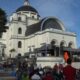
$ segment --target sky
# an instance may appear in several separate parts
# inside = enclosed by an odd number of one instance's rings
[[[67,30],[73,32],[75,32],[77,35],[77,46],[80,47],[80,0],[29,0],[30,4],[37,10],[42,18],[49,16],[52,16],[57,18],[62,21],[66,29]],[[6,11],[7,15],[8,16],[9,16],[14,12],[15,12],[16,9],[23,5],[24,1],[25,0],[0,0],[0,8],[4,9]]]

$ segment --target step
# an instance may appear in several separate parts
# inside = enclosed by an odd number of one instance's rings
[[[9,76],[9,74],[4,72],[0,72],[0,77]]]
[[[9,77],[0,77],[0,80],[17,80],[16,77],[12,77],[8,76]]]

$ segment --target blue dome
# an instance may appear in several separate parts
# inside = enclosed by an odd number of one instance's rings
[[[36,9],[31,6],[23,6],[19,7],[16,11],[16,12],[23,11],[31,11],[37,13],[38,13]]]

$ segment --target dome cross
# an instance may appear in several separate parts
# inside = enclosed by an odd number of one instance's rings
[[[24,0],[24,4],[25,6],[29,6],[30,5],[29,0]]]

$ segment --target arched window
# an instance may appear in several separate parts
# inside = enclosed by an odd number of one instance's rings
[[[61,41],[60,43],[59,54],[61,56],[63,56],[63,48],[66,47],[66,42],[65,41]]]
[[[21,48],[22,46],[22,42],[20,40],[18,43],[18,48]]]
[[[51,43],[51,49],[52,49],[50,53],[51,56],[55,56],[56,54],[56,40],[52,40]]]
[[[64,47],[64,42],[61,42],[60,45],[60,47]]]
[[[20,28],[18,28],[18,34],[22,34],[22,29]]]
[[[34,16],[31,17],[34,19]]]
[[[51,45],[55,45],[55,43],[57,42],[53,41],[52,40]]]
[[[69,48],[73,48],[73,42],[69,42],[68,46]]]
[[[18,21],[21,21],[21,17],[18,17]]]
[[[65,41],[61,41],[60,43],[60,47],[65,47],[66,46],[66,42]]]
[[[52,40],[51,42],[51,46],[55,46],[57,43],[57,41],[56,40]]]

